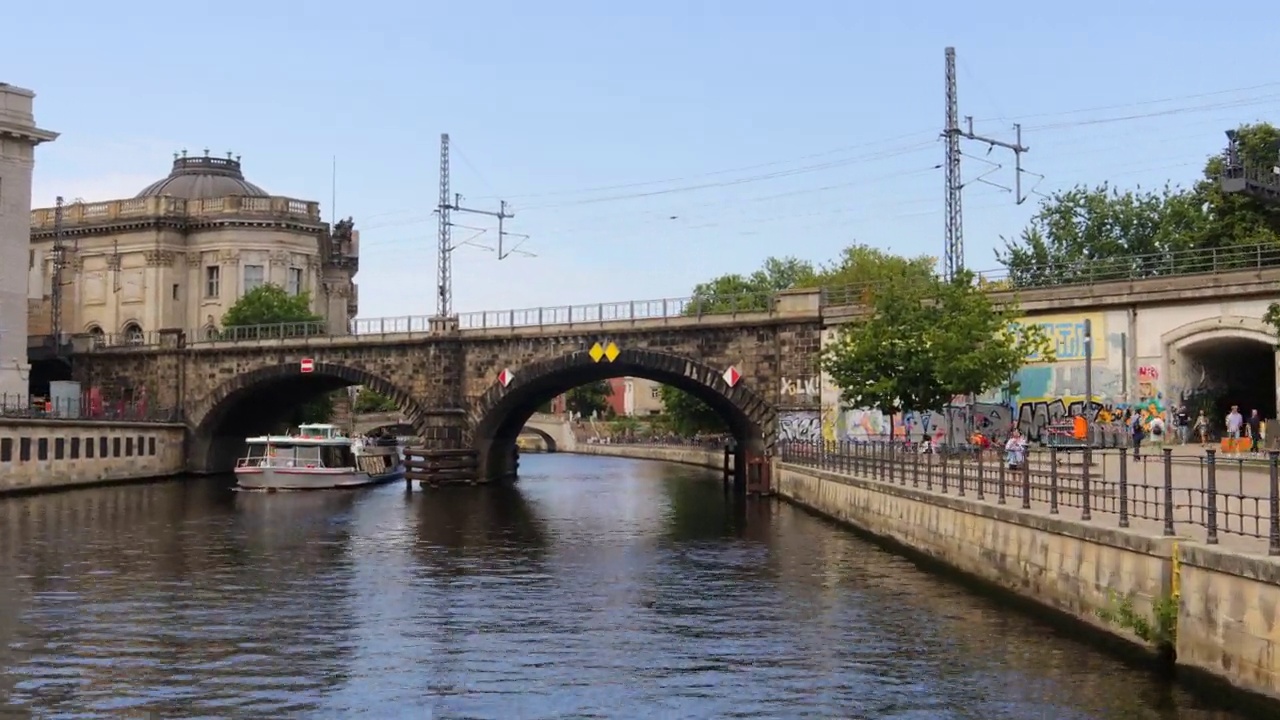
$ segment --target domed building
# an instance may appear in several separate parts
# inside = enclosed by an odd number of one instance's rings
[[[72,202],[63,206],[60,221],[55,207],[32,210],[28,291],[29,335],[49,335],[54,332],[53,305],[58,237],[62,248],[60,332],[64,336],[87,333],[122,342],[147,343],[159,330],[182,329],[195,342],[219,328],[222,315],[245,293],[265,283],[277,284],[293,294],[309,293],[314,311],[325,319],[330,333],[343,333],[357,310],[358,235],[349,220],[332,225],[322,220],[319,203],[272,195],[245,178],[240,157],[210,155],[207,150],[201,157],[176,154],[169,175],[145,187],[133,198],[90,203]]]

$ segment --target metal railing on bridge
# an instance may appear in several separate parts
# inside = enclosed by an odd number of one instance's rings
[[[1170,446],[1153,453],[1135,455],[1131,450],[1051,449],[1029,452],[1017,467],[1011,467],[1001,451],[921,453],[902,443],[780,442],[779,453],[781,461],[869,481],[1062,515],[1064,509],[1071,509],[1072,519],[1141,530],[1157,535],[1190,537],[1212,545],[1227,543],[1242,551],[1280,556],[1280,452],[1225,454],[1209,448],[1198,454],[1176,455]]]
[[[1259,245],[1172,251],[1153,254],[1056,263],[1010,269],[1006,268],[978,273],[979,284],[992,290],[1061,287],[1280,267],[1280,245]],[[461,313],[454,317],[460,330],[493,330],[558,327],[613,322],[716,318],[749,313],[766,313],[775,311],[777,294],[769,292],[747,292],[726,296],[695,296]],[[204,329],[185,332],[185,344],[255,342],[345,336],[429,335],[440,319],[425,315],[352,320],[345,334],[332,333],[325,322],[307,322]],[[87,337],[86,349],[160,347],[165,332],[136,332],[114,335],[98,333]],[[864,302],[871,284],[820,287],[823,307],[857,305]]]
[[[173,408],[156,407],[143,400],[106,399],[87,391],[76,398],[58,397],[50,398],[17,394],[0,394],[0,418],[32,420],[136,422],[141,423],[182,423],[183,417],[181,412]]]

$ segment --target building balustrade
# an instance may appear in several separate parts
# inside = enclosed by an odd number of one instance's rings
[[[111,222],[158,217],[171,217],[193,219],[213,219],[224,216],[290,218],[314,222],[321,222],[319,203],[284,197],[258,197],[236,196],[191,200],[167,196],[157,196],[90,203],[72,203],[64,206],[62,214],[63,228],[70,228],[81,225],[100,225]],[[40,208],[31,211],[31,226],[33,231],[52,231],[55,227],[55,208]]]

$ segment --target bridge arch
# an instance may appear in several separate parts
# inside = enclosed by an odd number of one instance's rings
[[[555,453],[559,450],[557,441],[552,435],[541,429],[531,424],[527,424],[519,431],[518,435],[535,435],[543,441],[547,453]]]
[[[1280,396],[1277,380],[1277,332],[1260,318],[1234,315],[1223,315],[1184,324],[1161,335],[1165,358],[1165,374],[1160,384],[1173,400],[1187,402],[1193,412],[1205,408],[1216,428],[1232,405],[1238,405],[1244,415],[1257,408],[1265,418],[1276,418]],[[1139,388],[1142,389],[1144,371],[1139,368]]]
[[[403,388],[380,376],[362,369],[339,364],[316,362],[312,373],[300,373],[296,364],[275,364],[239,374],[221,384],[192,407],[187,416],[190,440],[188,451],[189,469],[195,472],[223,472],[232,468],[243,447],[244,438],[277,430],[279,426],[297,406],[329,392],[354,385],[364,385],[392,399],[417,431],[422,433],[425,415],[419,403]]]
[[[543,404],[561,394],[585,384],[618,377],[639,377],[675,387],[703,401],[723,418],[737,442],[739,456],[736,467],[745,469],[747,453],[759,455],[771,453],[776,439],[777,415],[775,408],[752,389],[746,377],[731,388],[722,378],[723,368],[713,368],[699,361],[659,351],[640,349],[625,349],[611,362],[604,360],[597,362],[585,351],[512,368],[515,378],[507,387],[496,382],[477,400],[471,420],[473,446],[478,453],[480,476],[486,480],[508,478],[514,475],[515,444],[520,431]]]

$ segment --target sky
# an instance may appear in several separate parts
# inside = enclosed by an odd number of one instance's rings
[[[826,0],[654,0],[637,4],[582,0],[434,2],[154,2],[126,3],[22,4],[4,15],[16,27],[0,46],[0,81],[34,89],[38,124],[63,135],[37,151],[34,204],[50,207],[56,195],[93,201],[130,197],[167,173],[175,151],[240,154],[248,179],[274,194],[320,201],[325,218],[352,216],[361,233],[360,316],[366,318],[432,314],[435,308],[440,133],[451,135],[451,184],[466,206],[495,211],[504,198],[514,214],[506,229],[527,236],[517,254],[498,260],[494,219],[479,215],[454,215],[454,307],[457,312],[685,297],[696,283],[724,273],[753,271],[768,256],[793,256],[824,263],[854,241],[909,255],[943,253],[944,47],[956,46],[960,115],[973,117],[976,133],[1013,142],[1013,123],[1022,123],[1025,203],[1016,203],[1012,152],[964,141],[966,263],[977,270],[997,268],[994,250],[1023,229],[1044,195],[1079,184],[1154,187],[1195,182],[1207,157],[1223,149],[1225,129],[1247,122],[1280,120],[1280,82],[1262,61],[1275,44],[1274,23],[1240,21],[1269,14],[1271,3],[1242,0],[1226,11],[1186,0],[1053,3],[872,4]]]

